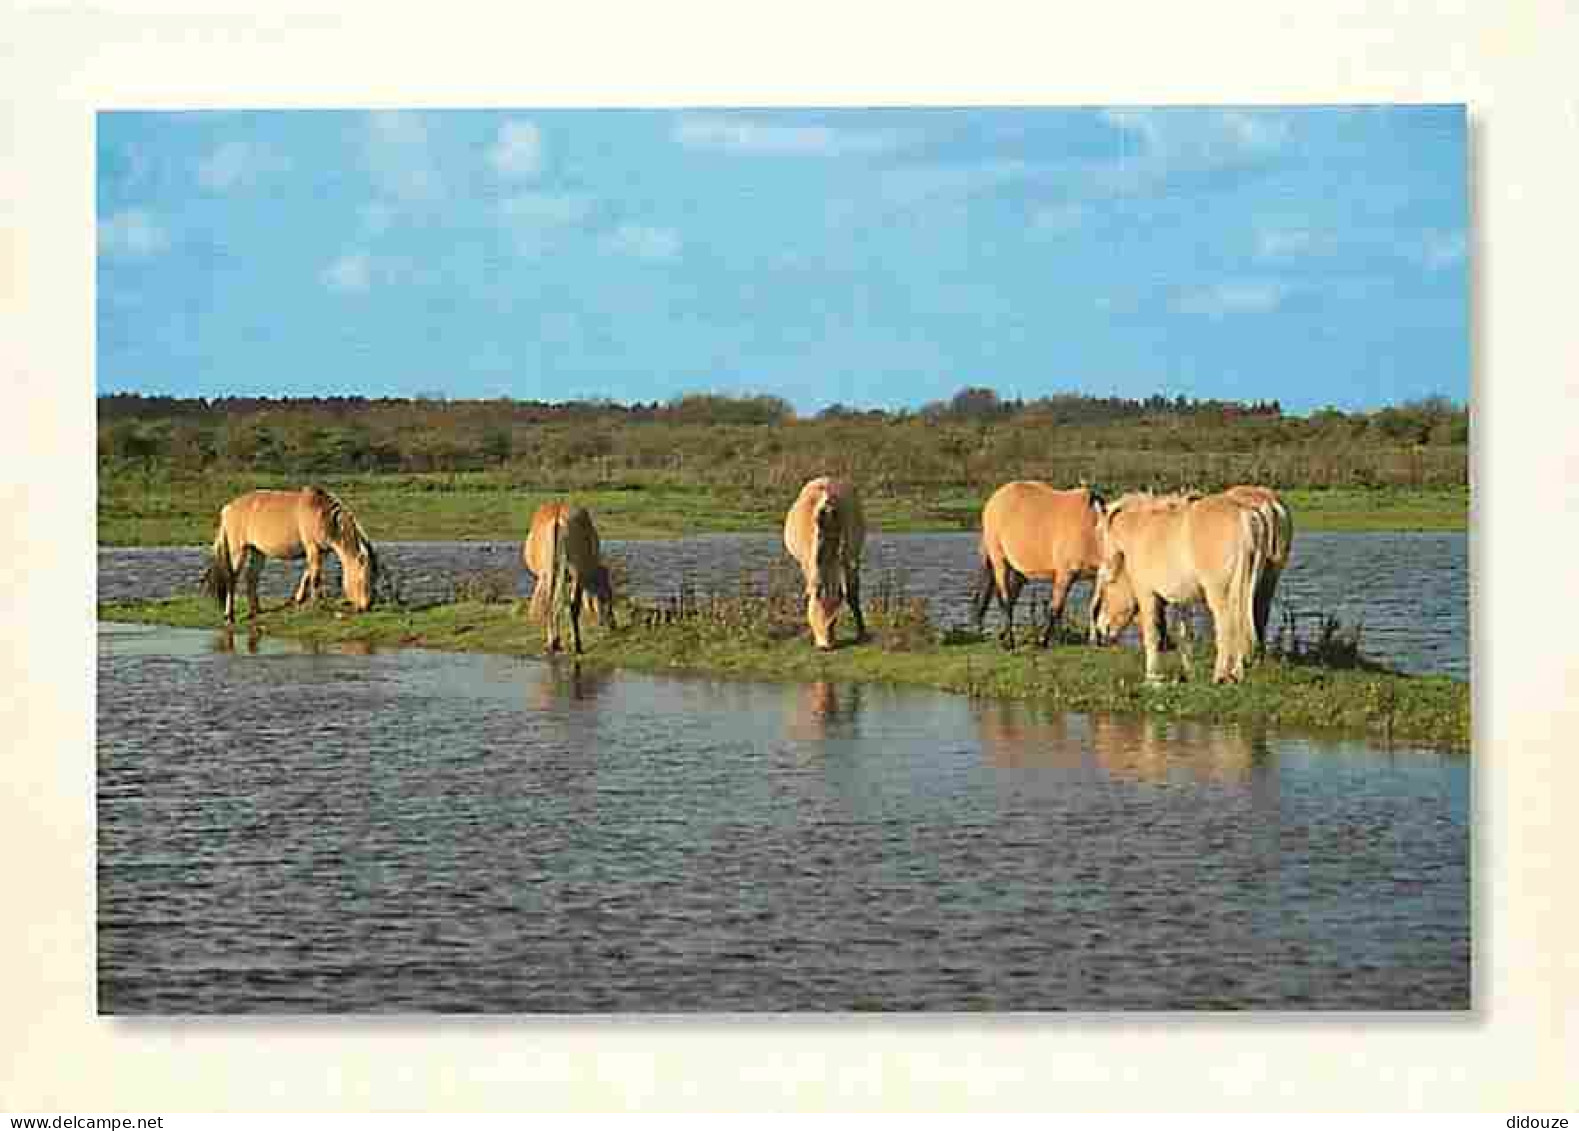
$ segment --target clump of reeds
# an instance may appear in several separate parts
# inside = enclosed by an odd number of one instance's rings
[[[732,585],[703,592],[687,577],[681,578],[668,596],[649,602],[631,602],[630,622],[640,629],[677,625],[765,642],[778,642],[807,634],[805,588],[799,572],[789,563],[776,563],[762,570],[742,570]],[[906,594],[901,575],[889,570],[863,593],[863,608],[871,641],[887,651],[915,649],[933,644],[937,638],[923,598]],[[848,639],[848,613],[840,618],[839,638]]]
[[[1299,613],[1286,603],[1281,605],[1282,621],[1273,638],[1265,643],[1268,656],[1286,663],[1340,669],[1353,669],[1371,666],[1361,654],[1362,622],[1346,627],[1337,616],[1325,611]]]

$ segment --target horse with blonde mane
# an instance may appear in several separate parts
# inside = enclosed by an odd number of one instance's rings
[[[1257,485],[1238,485],[1226,489],[1223,494],[1241,505],[1256,509],[1262,516],[1270,535],[1266,559],[1255,593],[1254,618],[1257,645],[1264,647],[1271,606],[1279,579],[1290,558],[1293,535],[1293,525],[1290,511],[1277,494],[1269,488]]]
[[[1027,579],[1051,581],[1052,590],[1047,621],[1039,643],[1047,648],[1074,581],[1095,576],[1103,560],[1096,525],[1103,508],[1103,499],[1086,487],[1062,491],[1040,481],[1013,481],[998,488],[983,506],[979,549],[981,564],[979,591],[974,610],[974,628],[980,633],[988,606],[995,594],[1006,621],[999,637],[1006,649],[1014,648],[1013,619],[1017,599]]]
[[[529,606],[531,619],[546,624],[547,650],[555,653],[562,649],[559,612],[568,601],[574,649],[578,655],[583,652],[580,617],[583,600],[589,605],[595,621],[616,628],[613,611],[614,595],[611,574],[601,558],[599,538],[588,510],[561,501],[541,505],[533,515],[522,551],[523,563],[536,579]]]
[[[834,623],[843,604],[847,602],[853,614],[858,642],[867,636],[860,600],[859,570],[865,535],[864,515],[857,492],[849,482],[829,477],[820,477],[807,481],[787,514],[784,526],[784,543],[789,554],[799,564],[805,581],[808,620],[817,649],[832,650]]]
[[[203,587],[223,608],[227,622],[234,623],[237,582],[245,579],[250,618],[256,618],[261,610],[256,586],[265,558],[307,561],[292,600],[298,605],[320,593],[323,552],[332,551],[340,561],[344,595],[358,612],[371,608],[379,567],[376,551],[356,518],[340,499],[319,487],[309,486],[296,491],[256,490],[234,499],[221,509],[210,563],[203,577]]]
[[[1158,681],[1162,603],[1186,604],[1204,600],[1212,614],[1216,643],[1213,682],[1237,682],[1243,678],[1246,660],[1256,647],[1255,600],[1260,579],[1274,542],[1264,512],[1223,495],[1199,497],[1137,493],[1124,496],[1108,507],[1098,522],[1104,557],[1096,582],[1098,607],[1096,634],[1099,639],[1113,639],[1133,619],[1139,615],[1147,681]]]

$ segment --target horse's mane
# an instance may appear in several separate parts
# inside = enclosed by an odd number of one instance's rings
[[[1148,490],[1127,492],[1119,497],[1107,507],[1107,513],[1111,515],[1122,509],[1128,509],[1133,511],[1165,508],[1180,505],[1190,501],[1190,496],[1184,493],[1174,493],[1159,495]]]
[[[319,505],[323,507],[325,520],[329,528],[333,541],[340,545],[353,548],[359,556],[366,556],[371,568],[377,569],[376,557],[371,541],[351,510],[336,496],[321,488],[315,487],[310,489],[317,498]]]

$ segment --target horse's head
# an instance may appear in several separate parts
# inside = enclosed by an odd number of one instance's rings
[[[1105,555],[1103,562],[1097,573],[1093,588],[1091,618],[1091,639],[1093,643],[1112,643],[1133,622],[1138,610],[1138,602],[1131,582],[1125,570],[1123,552],[1115,550]]]
[[[617,627],[614,618],[614,604],[615,596],[612,577],[607,565],[600,562],[591,572],[585,583],[584,592],[595,621],[612,629]]]
[[[376,552],[370,543],[360,539],[354,551],[340,554],[345,595],[357,612],[364,612],[372,608],[380,566]]]

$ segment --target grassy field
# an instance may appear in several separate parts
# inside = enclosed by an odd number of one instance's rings
[[[1008,654],[995,641],[968,634],[939,634],[927,621],[922,602],[877,593],[869,602],[872,639],[853,645],[847,617],[841,625],[843,646],[828,654],[811,648],[793,592],[752,597],[712,598],[686,606],[627,606],[620,610],[620,630],[584,626],[586,667],[780,681],[854,681],[916,686],[985,697],[1027,700],[1059,709],[1346,733],[1467,749],[1470,737],[1470,686],[1446,677],[1413,677],[1377,668],[1327,643],[1283,641],[1237,686],[1212,686],[1200,677],[1211,670],[1208,654],[1195,657],[1196,678],[1152,687],[1143,683],[1141,654],[1132,648],[1094,648],[1065,639],[1046,651],[1027,646]],[[303,642],[308,647],[357,651],[404,647],[531,656],[543,653],[543,630],[523,617],[520,602],[502,598],[417,608],[383,606],[357,616],[327,601],[301,608],[286,606],[268,609],[250,631]],[[98,619],[222,630],[221,617],[212,603],[194,596],[157,601],[100,604]],[[250,628],[243,621],[229,641],[244,649]],[[1169,657],[1170,670],[1180,673],[1179,658]]]
[[[778,531],[795,493],[710,485],[686,485],[635,476],[615,485],[586,487],[569,492],[533,486],[506,472],[476,472],[326,476],[317,480],[351,505],[375,541],[508,540],[523,538],[530,514],[542,501],[569,496],[592,509],[603,537],[624,539],[667,538],[701,533]],[[276,474],[182,476],[126,471],[100,474],[98,543],[108,546],[204,545],[211,541],[219,508],[232,497],[256,487],[299,487],[305,480]],[[1299,531],[1448,531],[1467,529],[1469,493],[1466,487],[1408,488],[1396,487],[1299,489],[1284,491]],[[975,530],[986,492],[950,487],[927,491],[870,492],[866,499],[869,522],[880,533]]]

